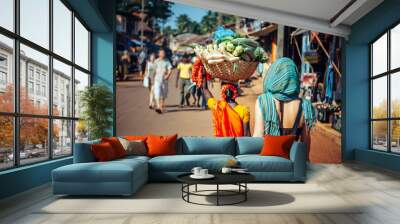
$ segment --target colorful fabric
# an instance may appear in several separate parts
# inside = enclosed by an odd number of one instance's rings
[[[300,90],[299,79],[297,72],[297,68],[294,62],[288,58],[282,58],[275,61],[270,67],[264,79],[263,83],[264,93],[257,98],[264,118],[264,133],[275,136],[279,136],[280,134],[279,118],[274,99],[281,101],[287,102],[298,99]],[[302,107],[306,124],[310,128],[315,124],[315,114],[310,100],[304,99],[302,101]]]
[[[219,137],[236,137],[244,135],[243,124],[241,116],[225,101],[217,101],[209,99],[208,104],[212,111],[213,116],[214,132],[214,136]]]
[[[238,91],[236,87],[234,85],[230,84],[225,84],[222,88],[221,90],[221,94],[222,98],[226,100],[226,98],[227,98],[225,94],[226,90],[230,89],[234,94],[232,97],[232,99],[236,99],[238,96]]]
[[[239,116],[243,123],[245,123],[249,122],[250,118],[250,111],[248,107],[243,105],[237,105],[233,108]],[[207,104],[210,109],[213,109],[215,104],[217,103],[217,100],[214,98],[209,98]]]
[[[191,75],[191,73],[190,72],[193,66],[191,63],[179,63],[177,67],[177,68],[179,71],[179,77],[183,79],[190,79]]]
[[[192,80],[198,87],[202,86],[203,82],[206,81],[211,80],[211,75],[207,72],[206,71],[205,81],[202,72],[203,74],[203,69],[205,69],[201,60],[197,58],[196,59],[193,65],[192,70]]]

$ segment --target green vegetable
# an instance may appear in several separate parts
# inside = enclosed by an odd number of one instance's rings
[[[225,36],[227,37],[223,37],[223,38],[218,40],[217,42],[218,44],[223,42],[232,40],[235,38],[231,36]]]
[[[235,50],[235,45],[231,42],[227,42],[226,45],[226,50],[231,53]]]
[[[236,45],[246,45],[246,46],[255,48],[259,47],[259,46],[258,42],[252,40],[247,38],[235,38],[237,39],[233,39],[231,42]]]
[[[235,51],[234,49],[233,55],[237,57],[241,55],[244,51],[244,48],[243,47],[239,45],[240,46],[236,46]]]
[[[257,47],[254,51],[254,55],[256,60],[261,60],[264,54],[264,49],[260,47]]]
[[[233,72],[235,73],[238,69],[238,64],[237,63],[233,63]]]

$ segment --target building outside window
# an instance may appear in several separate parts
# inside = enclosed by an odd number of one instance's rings
[[[34,94],[34,85],[32,81],[29,81],[28,84],[28,93],[30,94]]]
[[[74,112],[72,105],[79,103],[78,93],[81,89],[75,90],[69,86],[78,86],[89,85],[90,75],[90,33],[86,26],[63,0],[50,0],[37,0],[33,1],[21,0],[18,14],[10,11],[10,16],[15,17],[19,14],[20,18],[11,18],[10,21],[19,21],[17,29],[11,28],[0,20],[0,26],[8,31],[0,30],[0,97],[8,100],[0,100],[0,122],[2,126],[0,137],[0,170],[8,169],[28,164],[36,163],[60,157],[72,155],[74,141],[87,139],[86,126],[79,122],[79,113]],[[17,77],[19,81],[19,88],[15,88],[14,67],[19,67]],[[20,61],[13,61],[14,53],[18,54]],[[14,99],[16,89],[20,91],[19,98]],[[1,84],[12,87],[1,90]],[[18,105],[19,111],[17,112],[13,109],[15,104]],[[50,85],[50,78],[53,78],[53,85]],[[74,77],[77,72],[79,77]],[[20,49],[17,53],[14,49]],[[32,136],[34,132],[39,134]],[[49,28],[52,23],[53,27]],[[53,101],[53,105],[49,104]]]
[[[395,153],[400,153],[400,92],[398,88],[400,84],[400,24],[399,24],[389,29],[370,44],[371,60],[371,74],[370,78],[371,82],[371,149]]]

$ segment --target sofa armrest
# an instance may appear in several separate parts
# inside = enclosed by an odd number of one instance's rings
[[[74,144],[73,161],[73,163],[78,163],[95,162],[96,160],[91,150],[91,145],[95,143],[92,142],[87,142],[83,143],[78,143]]]
[[[296,141],[293,144],[290,151],[290,159],[293,163],[293,177],[295,181],[305,181],[306,179],[306,172],[307,152],[307,147],[305,143]]]

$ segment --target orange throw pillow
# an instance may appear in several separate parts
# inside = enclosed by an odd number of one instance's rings
[[[290,149],[292,145],[295,140],[296,136],[295,135],[279,136],[275,136],[267,135],[265,136],[264,137],[264,144],[262,149],[260,155],[265,156],[278,156],[283,157],[289,159],[290,151]]]
[[[112,147],[114,151],[117,158],[125,157],[126,155],[126,151],[123,146],[120,142],[118,138],[116,137],[103,137],[101,140],[101,142],[109,142]]]
[[[116,157],[115,152],[111,144],[107,142],[103,142],[98,144],[93,144],[91,145],[91,149],[97,161],[101,162],[105,161],[109,161],[117,158],[117,155]]]
[[[147,136],[135,136],[131,135],[133,136],[123,136],[124,139],[131,141],[135,141],[140,140],[138,141],[143,141],[145,142],[147,138]]]
[[[151,135],[147,137],[148,155],[148,156],[152,157],[164,155],[175,155],[176,153],[176,146],[177,134],[170,136],[157,136]]]

